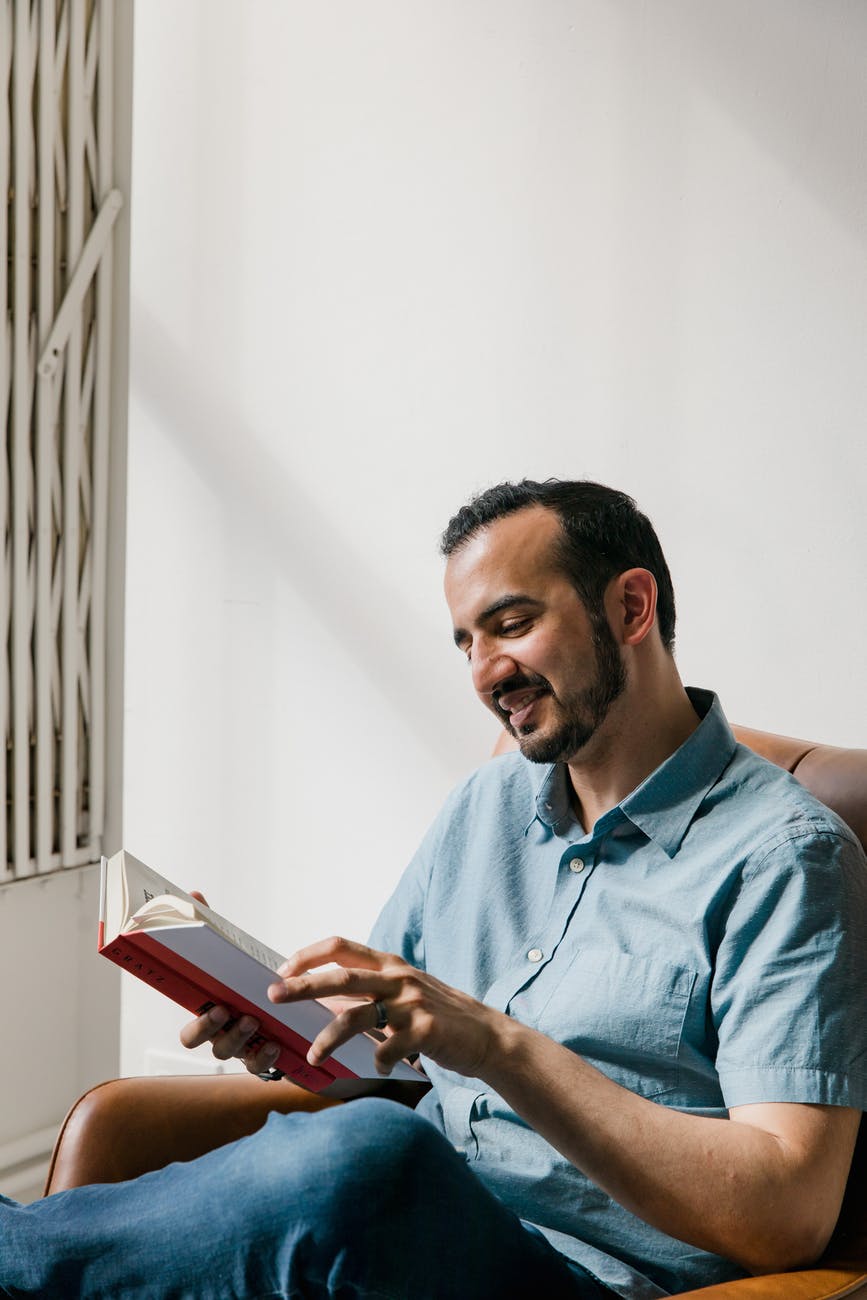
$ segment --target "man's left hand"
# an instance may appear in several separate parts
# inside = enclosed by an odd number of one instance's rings
[[[316,1037],[306,1057],[311,1065],[318,1065],[354,1035],[376,1028],[379,1003],[387,1017],[384,1040],[375,1051],[376,1070],[386,1076],[399,1060],[414,1053],[422,1053],[440,1065],[468,1077],[479,1077],[492,1050],[501,1014],[397,957],[339,937],[333,937],[299,950],[278,969],[282,982],[270,986],[268,996],[276,1004],[310,999],[365,998],[344,1010]]]

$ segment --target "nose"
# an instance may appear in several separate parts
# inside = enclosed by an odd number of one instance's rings
[[[474,641],[470,654],[473,684],[477,694],[490,697],[498,685],[517,673],[518,669],[515,660],[508,654],[503,652],[496,642],[479,638]]]

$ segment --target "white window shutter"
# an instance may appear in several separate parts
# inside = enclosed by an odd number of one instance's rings
[[[106,577],[109,540],[109,468],[112,451],[112,349],[127,320],[118,321],[113,284],[113,227],[124,200],[114,180],[114,0],[0,0],[0,194],[0,304],[6,305],[0,344],[0,405],[6,429],[5,453],[0,462],[0,538],[3,544],[0,590],[0,633],[7,651],[0,663],[0,733],[6,738],[5,759],[0,765],[0,881],[25,878],[97,860],[102,847],[106,804]]]

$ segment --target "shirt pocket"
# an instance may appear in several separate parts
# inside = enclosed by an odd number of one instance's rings
[[[619,1084],[645,1097],[655,1097],[678,1089],[678,1061],[684,1024],[697,973],[654,958],[594,949],[578,951],[547,996],[542,988],[535,990],[541,1001],[530,994],[524,1006],[512,1005],[512,1014],[576,1052]],[[539,1008],[532,1021],[521,1012],[532,1011],[533,1000]]]

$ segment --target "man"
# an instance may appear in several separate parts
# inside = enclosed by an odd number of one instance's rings
[[[444,534],[447,603],[477,692],[521,749],[486,765],[452,795],[376,925],[370,946],[332,938],[290,957],[271,992],[275,1001],[332,996],[357,998],[312,1045],[314,1063],[355,1033],[387,1023],[377,1060],[385,1073],[401,1056],[419,1051],[434,1086],[415,1114],[374,1099],[311,1117],[273,1118],[261,1135],[122,1187],[64,1193],[30,1210],[0,1205],[0,1283],[8,1294],[55,1294],[65,1266],[78,1294],[502,1297],[523,1294],[648,1299],[723,1279],[808,1264],[822,1252],[837,1218],[867,1086],[867,1029],[857,1011],[867,973],[862,934],[867,912],[867,866],[852,833],[786,775],[736,745],[714,696],[682,688],[673,657],[674,603],[668,570],[652,528],[628,497],[593,483],[524,483],[490,489],[457,514]],[[242,1055],[256,1024],[216,1010],[183,1031],[188,1047],[210,1039],[218,1056]],[[264,1049],[247,1060],[258,1073],[274,1059]],[[63,1230],[70,1264],[58,1262]]]

